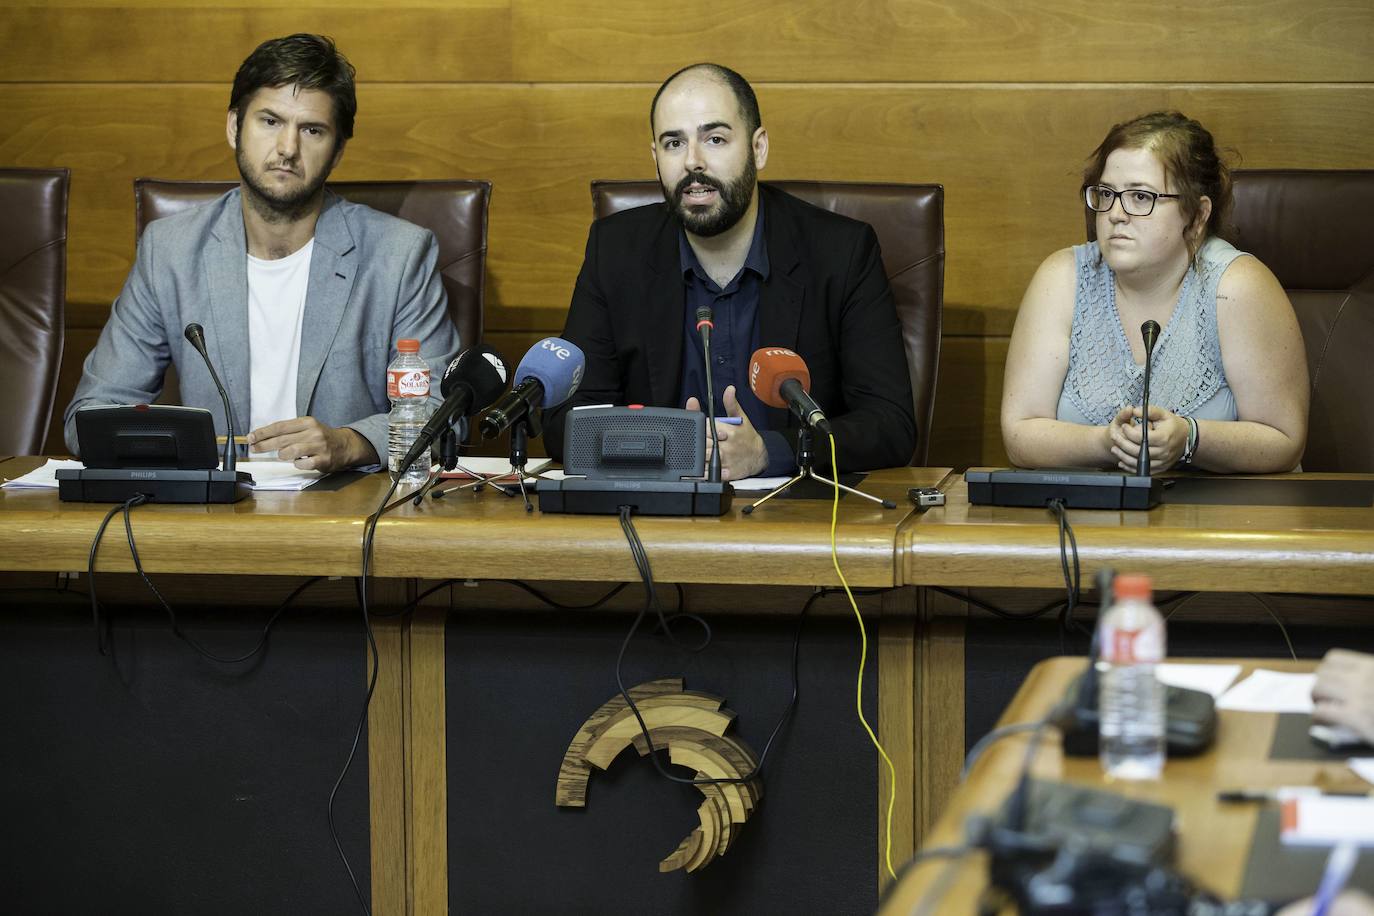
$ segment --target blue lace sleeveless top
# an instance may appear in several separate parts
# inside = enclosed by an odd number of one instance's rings
[[[1153,355],[1150,402],[1180,415],[1201,419],[1234,420],[1238,417],[1235,401],[1224,374],[1216,318],[1216,293],[1226,267],[1243,254],[1221,238],[1208,238],[1184,279],[1174,311],[1160,333]],[[1085,425],[1107,425],[1125,405],[1139,405],[1143,391],[1143,366],[1136,364],[1116,307],[1114,275],[1102,257],[1096,241],[1074,247],[1077,280],[1069,352],[1069,363],[1057,409],[1057,419]]]

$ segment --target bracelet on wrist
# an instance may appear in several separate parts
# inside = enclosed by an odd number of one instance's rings
[[[1188,425],[1188,432],[1184,450],[1177,465],[1185,468],[1192,466],[1194,460],[1199,439],[1199,429],[1197,421],[1191,416],[1184,417]]]

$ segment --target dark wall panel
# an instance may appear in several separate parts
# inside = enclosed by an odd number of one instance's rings
[[[647,760],[628,750],[607,773],[593,770],[586,809],[560,809],[553,805],[558,767],[570,739],[586,717],[615,693],[613,661],[630,619],[579,615],[485,618],[453,617],[446,631],[450,912],[494,912],[755,914],[769,912],[869,913],[876,904],[877,756],[856,718],[854,689],[860,643],[853,619],[809,620],[800,649],[801,700],[792,723],[780,735],[765,769],[765,799],[729,852],[699,872],[659,874],[657,866],[697,824],[698,789],[665,781]],[[631,646],[625,666],[626,686],[661,677],[683,676],[688,688],[713,693],[740,715],[733,730],[759,753],[790,694],[791,617],[766,620],[715,617],[712,644],[694,656],[675,649],[658,636],[640,635]],[[870,652],[866,716],[876,725],[876,674]],[[679,621],[681,640],[695,643],[701,631]]]
[[[219,666],[202,659],[169,633],[165,616],[128,611],[115,616],[113,657],[100,657],[95,649],[88,606],[77,600],[68,608],[24,607],[0,594],[0,778],[2,910],[18,913],[226,913],[342,913],[358,906],[326,825],[326,800],[349,748],[365,688],[362,633],[352,617],[294,614],[279,622],[265,656],[249,666]],[[365,737],[336,804],[336,821],[351,861],[367,893],[368,857],[367,754]],[[265,611],[211,617],[180,608],[183,625],[220,654],[241,654],[255,643]]]

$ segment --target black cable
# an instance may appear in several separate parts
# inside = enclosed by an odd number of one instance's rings
[[[678,776],[668,771],[659,758],[646,723],[623,681],[622,667],[625,654],[632,639],[651,607],[658,613],[661,625],[667,626],[659,603],[647,554],[632,523],[632,506],[621,506],[619,515],[622,528],[625,534],[646,592],[646,601],[637,614],[619,649],[615,666],[615,678],[620,694],[635,717],[646,743],[648,756],[661,776],[676,783],[694,785],[744,784],[759,778],[775,739],[794,711],[799,697],[799,653],[800,639],[807,613],[814,601],[826,593],[824,589],[813,593],[804,604],[798,615],[792,650],[792,693],[787,705],[768,738],[753,769],[744,776],[728,778],[690,778]]]
[[[1065,603],[1065,599],[1057,599],[1035,610],[1026,612],[1018,612],[1008,611],[974,597],[970,594],[961,593],[953,589],[937,586],[926,586],[926,588],[953,598],[964,601],[999,618],[1010,620],[1030,620],[1039,618],[1050,612],[1060,609]]]
[[[76,599],[85,602],[89,600],[89,594],[85,591],[76,591],[70,587],[70,581],[76,574],[53,572],[54,581],[52,585],[32,585],[0,586],[0,596],[21,595],[54,596]]]
[[[220,664],[238,664],[253,658],[266,647],[273,625],[301,593],[325,577],[315,577],[308,579],[293,590],[274,612],[265,625],[256,645],[245,653],[232,657],[224,657],[209,651],[190,635],[181,629],[175,611],[148,576],[142,566],[131,523],[131,509],[148,502],[146,496],[139,494],[114,509],[106,518],[106,523],[114,512],[122,510],[127,541],[137,573],[168,615],[173,635],[180,639],[205,658]],[[103,524],[97,535],[97,544],[104,530]],[[94,578],[92,569],[91,590],[94,594]],[[98,648],[104,649],[100,646],[100,634],[97,628]],[[93,544],[92,563],[95,545]]]
[[[402,617],[414,611],[423,600],[438,591],[451,586],[460,580],[456,578],[449,578],[441,581],[420,593],[412,600],[403,605],[397,610],[393,612],[371,612],[370,617],[381,619],[386,619]],[[359,600],[361,605],[363,600],[360,596]]]
[[[1056,599],[1037,609],[1030,611],[1010,611],[973,596],[970,590],[967,594],[954,589],[937,586],[922,586],[927,589],[970,604],[999,618],[1010,620],[1031,620],[1039,618],[1052,611],[1058,611],[1066,605],[1066,599],[1062,598]],[[1156,599],[1156,606],[1162,609],[1166,605],[1193,598],[1200,593],[1192,591],[1180,591],[1166,598]],[[1080,609],[1089,607],[1100,608],[1100,601],[1084,600],[1080,598],[1076,606]]]
[[[1285,625],[1275,610],[1261,594],[1253,592],[1245,593],[1259,604],[1273,620],[1278,627],[1283,637],[1288,651],[1292,660],[1297,661],[1298,656]],[[1163,615],[1166,622],[1185,606],[1183,602]],[[1162,609],[1164,602],[1156,602],[1156,607]],[[1200,593],[1189,593],[1189,598],[1197,597]],[[1338,598],[1343,596],[1324,596]],[[1310,597],[1322,597],[1320,596],[1305,596]]]
[[[1044,731],[1052,723],[1052,717],[1047,717],[1034,724],[1022,763],[1016,786],[1007,803],[1006,825],[1013,831],[1021,832],[1024,828],[1029,806],[1030,772],[1035,754]]]
[[[1033,721],[1029,722],[1014,723],[996,728],[983,736],[967,754],[961,774],[961,780],[967,777],[976,763],[991,745],[1004,738],[1013,735],[1042,728],[1046,721]]]
[[[600,598],[588,604],[578,605],[564,604],[548,596],[530,584],[519,580],[500,579],[492,581],[513,586],[526,592],[552,608],[559,610],[576,611],[597,610],[627,587],[630,583],[619,583],[608,592]]]
[[[647,597],[646,609],[651,606],[657,615],[659,628],[675,648],[692,653],[699,652],[708,646],[712,637],[711,627],[703,617],[683,611],[684,594],[678,585],[679,599],[678,610],[672,615],[671,620],[688,619],[703,629],[703,639],[699,644],[689,647],[680,642],[672,631],[669,617],[665,615],[660,604],[646,551],[632,523],[630,507],[620,507],[621,526],[626,535],[637,568],[646,587]]]
[[[327,815],[331,836],[365,916],[371,916],[370,906],[362,891],[344,850],[335,824],[334,811],[335,799],[356,755],[363,730],[367,723],[370,706],[377,680],[379,664],[379,655],[369,613],[366,586],[376,527],[382,515],[391,509],[406,502],[410,496],[401,498],[394,503],[388,503],[399,483],[399,478],[395,478],[380,503],[378,509],[366,520],[362,544],[361,578],[355,583],[362,614],[371,662],[371,670],[362,708],[348,755],[328,798]]]
[[[630,583],[619,583],[604,595],[590,603],[578,605],[564,604],[552,598],[528,583],[518,580],[495,579],[483,581],[510,585],[521,589],[556,610],[573,611],[597,610],[626,588]],[[416,610],[423,600],[436,592],[467,579],[454,577],[443,580],[421,592],[413,599],[394,612],[381,612],[373,611],[370,616],[375,619],[383,619],[401,617]],[[678,584],[679,598],[679,608],[682,603],[682,587]],[[669,622],[676,618],[677,614],[668,616]]]
[[[90,601],[97,648],[101,656],[107,655],[100,623],[100,614],[95,575],[95,563],[99,545],[110,522],[117,513],[146,501],[147,497],[142,494],[137,494],[121,505],[113,506],[102,520],[92,542],[88,557],[88,593]]]
[[[1061,654],[1067,654],[1066,636],[1071,628],[1076,628],[1080,633],[1087,634],[1086,629],[1074,619],[1073,614],[1078,604],[1081,591],[1081,574],[1076,537],[1068,520],[1067,507],[1062,499],[1052,499],[1047,506],[1057,516],[1061,565],[1067,597],[1065,605],[1058,616]],[[1066,542],[1071,547],[1072,559],[1072,571],[1070,567],[1069,551],[1066,547]]]

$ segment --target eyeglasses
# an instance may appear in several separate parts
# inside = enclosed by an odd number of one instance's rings
[[[1178,199],[1181,195],[1173,194],[1162,194],[1143,189],[1127,189],[1120,191],[1101,185],[1090,185],[1083,188],[1086,205],[1095,212],[1109,212],[1116,201],[1120,199],[1123,211],[1128,215],[1139,216],[1150,216],[1158,199]]]

